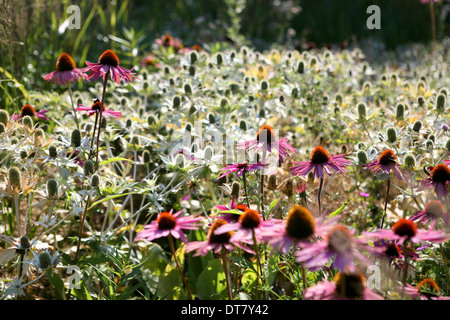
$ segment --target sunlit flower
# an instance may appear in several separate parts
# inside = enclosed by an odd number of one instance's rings
[[[64,52],[58,57],[56,64],[56,70],[42,77],[46,80],[46,81],[56,83],[60,85],[65,85],[68,81],[73,82],[78,81],[80,78],[84,80],[88,77],[85,74],[82,69],[76,68],[76,64],[70,55]]]
[[[384,300],[381,296],[375,293],[366,286],[366,282],[363,274],[356,270],[352,272],[347,271],[343,272],[338,272],[333,281],[324,281],[314,286],[307,289],[304,294],[304,298],[310,300]]]
[[[98,63],[93,63],[86,61],[88,67],[82,68],[83,72],[91,72],[87,79],[95,81],[102,76],[104,81],[106,76],[109,72],[112,80],[119,84],[122,78],[125,82],[132,82],[132,78],[138,78],[134,76],[133,69],[130,70],[119,66],[119,58],[112,50],[108,49],[100,57]]]
[[[86,113],[89,117],[95,114],[96,113],[100,114],[100,108],[104,107],[101,113],[103,117],[115,117],[113,118],[121,117],[121,112],[112,110],[113,109],[107,109],[104,104],[102,105],[101,101],[98,99],[96,99],[91,106],[92,107],[88,107],[83,105],[78,105],[80,106],[74,110],[78,111],[82,111]]]
[[[249,248],[232,238],[233,234],[231,231],[217,235],[215,231],[220,227],[227,224],[226,220],[220,219],[216,219],[211,226],[208,232],[206,241],[196,241],[190,242],[186,244],[186,252],[197,251],[193,256],[205,255],[212,251],[217,254],[224,250],[232,251],[236,248],[239,248],[251,254],[255,254],[255,252]]]
[[[423,190],[427,188],[434,188],[437,196],[442,201],[448,194],[448,188],[450,184],[450,169],[447,165],[443,164],[439,164],[432,168],[428,178],[426,178],[419,182],[418,190]]]
[[[23,105],[19,114],[20,115],[15,114],[13,117],[14,121],[25,116],[29,116],[33,118],[35,117],[39,119],[48,121],[49,119],[46,115],[47,111],[49,110],[44,110],[36,111],[36,109],[32,106],[28,104],[24,104],[26,105]]]
[[[367,264],[371,263],[363,253],[363,251],[378,251],[378,249],[371,247],[361,238],[354,237],[355,231],[349,229],[343,225],[338,224],[329,230],[323,238],[323,240],[312,243],[304,243],[300,244],[301,250],[295,252],[296,260],[298,262],[302,262],[306,267],[310,268],[323,267],[327,262],[334,260],[331,266],[342,271],[347,268],[351,271],[353,271],[357,262]]]
[[[431,221],[432,225],[436,223],[437,219],[441,218],[447,225],[449,224],[448,215],[444,208],[443,204],[437,200],[431,200],[426,204],[424,209],[419,211],[410,217],[409,220],[413,221],[418,224],[425,224]]]
[[[291,249],[295,250],[303,243],[308,243],[317,237],[322,236],[331,228],[335,225],[339,217],[332,218],[325,222],[321,219],[316,220],[312,214],[307,208],[300,205],[294,205],[288,212],[286,219],[282,220],[270,220],[275,223],[271,228],[264,231],[261,236],[263,241],[267,243],[282,253],[287,254]]]
[[[350,160],[345,159],[345,154],[340,154],[332,156],[321,146],[316,146],[311,153],[309,161],[303,162],[298,162],[292,161],[292,164],[298,164],[290,168],[291,171],[294,176],[307,176],[313,169],[314,179],[324,178],[324,171],[329,175],[331,175],[333,170],[340,173],[344,175],[345,170],[346,166],[350,164]]]
[[[261,149],[271,152],[277,149],[278,153],[280,162],[284,163],[284,158],[289,157],[289,151],[296,153],[297,151],[288,143],[286,138],[277,139],[274,129],[268,125],[262,125],[257,132],[255,140],[249,140],[238,144],[238,149],[253,150],[257,151]]]
[[[398,241],[397,244],[402,245],[407,239],[413,243],[418,243],[426,241],[437,243],[441,243],[447,241],[450,237],[441,231],[435,230],[425,230],[417,228],[416,224],[412,221],[405,219],[401,219],[392,226],[392,229],[382,229],[372,232],[364,232],[363,235],[376,239],[380,239],[393,240]]]
[[[261,242],[261,237],[262,233],[273,227],[274,223],[271,221],[264,221],[261,215],[258,211],[246,208],[242,214],[239,217],[237,222],[228,223],[220,227],[215,230],[215,234],[218,235],[226,233],[230,231],[235,231],[231,239],[241,242],[250,243],[255,244],[254,241]]]
[[[140,231],[137,235],[135,241],[143,240],[152,241],[157,238],[166,237],[170,235],[177,239],[180,239],[187,244],[188,240],[184,234],[183,230],[197,230],[200,226],[199,222],[203,219],[201,217],[179,216],[185,211],[183,210],[173,214],[173,209],[171,209],[170,212],[162,212],[158,214],[157,218],[148,225],[144,226],[144,230]]]
[[[230,165],[228,165],[224,168],[220,169],[220,171],[227,171],[217,178],[220,179],[229,174],[235,172],[237,172],[238,177],[241,177],[242,175],[245,171],[250,172],[258,170],[268,165],[258,161],[257,163],[253,164],[246,163],[242,163],[238,164],[239,163],[234,163]]]
[[[408,295],[412,298],[416,300],[420,299],[421,300],[450,300],[450,297],[445,296],[441,296],[439,292],[440,291],[439,287],[435,281],[429,278],[425,278],[415,286],[413,286],[406,284],[403,290]]]
[[[365,167],[377,174],[385,173],[389,175],[393,171],[399,180],[407,180],[407,173],[403,172],[400,166],[397,161],[397,156],[392,150],[388,149],[381,153],[377,160],[375,160],[364,166]]]

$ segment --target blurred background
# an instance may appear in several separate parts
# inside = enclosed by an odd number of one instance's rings
[[[259,50],[269,49],[274,43],[298,50],[326,47],[340,49],[358,46],[364,50],[364,41],[370,40],[380,50],[393,50],[397,47],[413,42],[429,43],[434,37],[439,41],[450,34],[450,0],[442,0],[431,3],[427,0],[242,0],[121,0],[0,0],[0,89],[11,95],[16,94],[21,85],[28,89],[37,86],[44,88],[49,85],[42,80],[42,75],[54,70],[57,57],[63,51],[70,53],[78,63],[77,67],[84,67],[84,61],[97,61],[99,55],[107,48],[119,51],[121,57],[128,57],[135,67],[149,53],[155,40],[166,34],[179,38],[185,46],[212,44],[209,51],[219,50],[229,47],[247,45]],[[378,5],[381,10],[381,29],[368,29],[365,24],[370,15],[366,12],[369,5]],[[69,29],[64,22],[73,14],[66,9],[72,4],[80,7],[81,29]]]

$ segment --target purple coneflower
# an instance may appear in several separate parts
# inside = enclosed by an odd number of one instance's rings
[[[245,163],[237,164],[239,163],[234,163],[230,165],[228,165],[224,168],[220,169],[220,171],[227,171],[217,178],[220,179],[231,173],[236,172],[237,172],[238,177],[241,177],[243,175],[244,171],[250,172],[261,169],[262,168],[268,165],[258,161],[258,162],[254,164]]]
[[[446,198],[448,194],[448,189],[450,185],[450,169],[447,165],[443,164],[438,164],[433,168],[429,174],[429,177],[421,181],[418,186],[418,190],[423,190],[427,188],[432,188],[433,186],[437,196],[441,201]]]
[[[253,150],[257,151],[262,149],[271,153],[273,148],[278,149],[279,159],[282,164],[284,162],[284,158],[289,157],[288,151],[297,152],[291,145],[287,143],[287,138],[277,139],[274,129],[268,125],[262,125],[257,132],[255,140],[251,140],[243,142],[238,144],[238,148],[247,150]]]
[[[314,179],[324,178],[324,170],[328,175],[332,175],[332,169],[337,172],[339,172],[344,175],[345,170],[346,166],[350,164],[350,160],[345,159],[345,154],[340,154],[332,156],[321,146],[316,146],[311,153],[309,161],[304,161],[298,162],[292,161],[292,164],[299,164],[290,168],[291,171],[294,176],[307,176],[313,169]]]
[[[404,248],[399,247],[396,241],[380,239],[373,243],[374,247],[380,248],[380,252],[375,252],[373,253],[381,258],[384,258],[388,260],[389,264],[391,264],[398,270],[405,270],[405,255],[407,255],[408,259],[417,260],[419,256],[412,247],[408,247]],[[407,262],[409,266],[413,267],[413,265]]]
[[[84,80],[88,77],[85,74],[82,69],[76,68],[76,64],[70,55],[64,52],[58,57],[56,64],[56,70],[42,77],[46,80],[46,81],[56,83],[60,85],[67,85],[68,81],[73,82],[78,81],[80,78]]]
[[[356,270],[352,272],[347,271],[343,272],[338,272],[335,277],[334,281],[324,281],[306,290],[304,296],[305,299],[314,300],[384,300],[381,296],[375,293],[366,286],[366,282],[363,274]]]
[[[436,200],[430,200],[425,206],[424,210],[420,210],[408,219],[418,224],[420,223],[427,224],[430,220],[433,225],[437,222],[438,217],[439,218],[443,219],[444,223],[448,225],[449,221],[447,218],[447,213],[446,213],[443,205],[440,201]]]
[[[226,233],[231,231],[235,231],[232,237],[233,240],[246,243],[252,244],[256,244],[255,241],[260,243],[262,233],[266,230],[272,228],[274,224],[272,221],[264,221],[261,215],[258,211],[246,208],[242,214],[239,217],[237,222],[228,223],[220,227],[215,230],[215,234],[218,235]]]
[[[14,120],[19,120],[17,119],[22,118],[25,116],[29,116],[33,118],[35,117],[39,119],[48,121],[49,120],[46,114],[49,110],[44,110],[36,111],[36,109],[32,106],[28,104],[25,104],[21,109],[21,110],[18,116],[16,113],[13,117]]]
[[[82,68],[83,72],[91,72],[87,79],[95,81],[102,76],[104,81],[107,74],[110,73],[111,79],[119,85],[122,78],[126,82],[132,82],[132,78],[136,78],[133,73],[133,69],[130,70],[119,66],[119,58],[112,50],[108,49],[100,56],[98,63],[93,63],[86,61],[88,67]]]
[[[206,241],[199,241],[189,242],[186,246],[186,252],[197,251],[193,256],[205,255],[212,251],[217,254],[224,250],[232,251],[237,247],[251,254],[255,254],[255,252],[247,247],[232,239],[233,232],[229,232],[218,235],[215,234],[215,230],[224,225],[228,223],[222,219],[216,219],[211,226],[208,232]]]
[[[371,263],[361,251],[366,250],[372,252],[378,251],[380,250],[369,246],[361,239],[354,237],[355,231],[339,224],[329,230],[325,236],[323,241],[317,241],[313,243],[304,243],[300,244],[301,250],[295,252],[297,262],[302,262],[305,266],[310,268],[323,267],[326,263],[334,258],[333,267],[343,271],[347,268],[351,271],[355,270],[356,262],[357,261],[367,264]]]
[[[80,106],[74,110],[79,111],[84,111],[89,117],[93,115],[98,113],[99,114],[101,113],[103,117],[115,117],[113,118],[121,117],[121,112],[112,110],[113,109],[108,109],[103,105],[99,99],[95,99],[91,107],[89,107],[82,105],[78,105]],[[100,110],[101,107],[104,110]]]
[[[412,297],[415,300],[421,299],[419,300],[450,300],[450,297],[442,296],[439,295],[439,287],[435,281],[429,278],[425,278],[419,283],[415,287],[408,284],[407,283],[403,289],[405,291],[403,292]]]
[[[388,149],[381,153],[377,160],[375,160],[365,165],[365,167],[377,174],[383,173],[386,174],[390,174],[392,170],[396,176],[400,180],[407,180],[407,174],[402,171],[401,166],[397,162],[397,155],[392,150]]]
[[[230,204],[230,208],[220,205],[216,205],[216,208],[220,209],[221,211],[217,213],[221,216],[219,217],[223,219],[228,223],[233,223],[238,222],[239,218],[240,218],[241,214],[226,212],[223,211],[228,211],[236,209],[237,210],[243,213],[244,211],[248,209],[244,204],[240,204],[236,205],[234,201],[232,200]]]
[[[274,224],[270,229],[264,230],[261,236],[263,241],[267,242],[282,253],[287,254],[291,249],[296,250],[301,243],[308,243],[316,237],[321,236],[328,230],[334,226],[339,217],[337,217],[330,219],[322,224],[322,220],[316,221],[312,214],[306,207],[299,205],[294,205],[289,211],[285,220],[270,220]]]
[[[197,223],[203,219],[200,217],[183,216],[181,217],[179,216],[185,211],[183,210],[173,214],[173,209],[171,209],[170,212],[161,212],[154,221],[144,227],[144,230],[140,231],[137,235],[135,241],[144,240],[151,241],[158,238],[165,237],[172,235],[174,238],[179,239],[186,243],[189,242],[184,234],[183,229],[188,230],[196,230],[200,225]]]
[[[366,236],[377,239],[395,240],[401,246],[407,239],[413,243],[419,243],[424,241],[428,241],[436,243],[440,243],[444,242],[449,239],[449,236],[442,232],[437,230],[427,230],[419,229],[413,221],[405,219],[401,219],[393,225],[392,229],[381,229],[374,232],[364,232],[363,234]]]

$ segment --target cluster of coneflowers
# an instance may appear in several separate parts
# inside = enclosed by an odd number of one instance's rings
[[[446,110],[447,91],[432,92],[424,80],[415,87],[393,73],[360,85],[347,79],[365,79],[373,76],[368,64],[355,63],[361,52],[332,53],[277,51],[263,54],[246,48],[210,55],[199,47],[184,48],[179,39],[166,35],[156,41],[158,55],[168,54],[166,58],[147,55],[143,67],[156,66],[142,71],[134,89],[144,102],[144,109],[129,104],[120,90],[109,91],[109,79],[116,84],[133,82],[136,73],[120,66],[118,56],[111,49],[104,52],[97,63],[86,62],[87,67],[78,69],[68,53],[59,55],[55,71],[45,76],[45,80],[67,87],[75,127],[70,136],[61,138],[65,150],[56,150],[53,139],[46,139],[43,131],[34,127],[34,120],[49,121],[48,109],[37,110],[30,104],[23,105],[19,115],[2,114],[0,128],[5,143],[15,152],[14,132],[20,132],[26,144],[35,146],[16,159],[19,166],[7,170],[1,192],[12,200],[16,219],[15,238],[1,238],[11,244],[7,251],[3,250],[2,263],[20,255],[18,274],[3,293],[4,297],[21,295],[26,287],[42,278],[44,272],[26,282],[29,270],[20,266],[34,266],[38,271],[57,266],[60,256],[46,244],[52,232],[69,220],[72,214],[60,217],[53,209],[69,195],[80,222],[72,262],[76,263],[81,251],[85,227],[92,234],[98,234],[87,222],[89,210],[98,203],[99,180],[114,176],[105,189],[122,182],[125,200],[118,205],[109,199],[108,210],[114,213],[111,225],[102,229],[99,237],[106,245],[116,235],[130,231],[123,249],[140,258],[152,247],[165,244],[183,283],[178,287],[188,299],[203,298],[194,287],[193,272],[186,272],[189,267],[180,257],[179,252],[198,258],[214,257],[220,261],[225,276],[227,299],[238,299],[243,290],[253,299],[272,299],[279,293],[269,269],[280,272],[283,265],[302,299],[381,299],[395,297],[418,299],[444,299],[435,280],[425,276],[414,284],[409,276],[426,249],[443,252],[443,244],[448,240],[450,167]],[[50,169],[46,190],[39,192],[51,211],[31,226],[19,203],[26,195],[29,209],[34,203],[30,192],[37,184],[36,172],[32,168],[33,159],[36,164],[52,165],[57,168],[69,167],[81,199],[77,201],[70,187]],[[174,138],[197,135],[193,123],[197,121],[218,137],[226,132],[246,159],[226,159],[212,147],[198,142],[172,149]],[[388,290],[371,288],[366,282],[366,268],[376,262],[388,264],[388,271],[398,273]],[[382,206],[370,228],[359,229],[358,223],[352,223],[352,209],[357,213],[356,221],[366,220],[372,202],[351,207],[355,201],[352,191]],[[102,93],[90,102],[79,100],[87,96],[72,91],[72,83],[79,81],[99,81],[96,91]],[[359,142],[352,151],[348,146],[333,154],[334,140]],[[104,106],[107,94],[123,102],[120,111]],[[407,118],[414,110],[434,120],[435,125]],[[392,201],[400,190],[403,197],[404,216],[398,216],[394,204],[401,205],[400,200]],[[255,274],[252,284],[245,289],[241,280],[249,269]],[[326,81],[331,78],[352,88],[353,94],[339,92],[342,88]],[[105,126],[106,117],[125,118],[116,128]],[[78,111],[95,118],[94,124],[82,125]],[[124,136],[116,138],[113,133],[133,135],[122,154]],[[32,227],[43,231],[31,240],[27,236]],[[140,183],[150,186],[142,191],[128,192]],[[133,196],[138,193],[145,195],[140,207]],[[248,265],[236,264],[236,256],[244,258]],[[101,162],[114,161],[102,171]],[[134,164],[126,171],[123,164],[129,162]],[[377,131],[386,125],[386,135]],[[442,259],[447,268],[447,258],[442,253]],[[391,100],[383,101],[383,93]]]

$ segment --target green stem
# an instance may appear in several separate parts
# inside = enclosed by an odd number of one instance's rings
[[[169,234],[168,238],[170,249],[174,258],[177,268],[181,276],[189,295],[190,299],[194,301],[193,296],[189,286],[185,277],[183,271],[182,271],[177,258],[173,241],[173,239],[171,234]]]
[[[96,161],[96,165],[95,169],[97,172],[98,168],[99,144],[100,136],[102,125],[102,116],[106,91],[107,84],[109,76],[109,69],[108,71],[104,77],[104,83],[102,97],[100,111],[98,128],[97,143]]]
[[[323,185],[323,178],[320,178],[319,188],[318,195],[318,199],[319,213],[319,217],[320,217],[322,213],[322,209],[321,196]]]
[[[387,205],[389,196],[390,186],[390,177],[387,181],[387,186],[386,197],[385,201],[384,210],[381,223],[380,226],[381,230],[383,227],[384,221],[387,214]]]
[[[244,169],[243,173],[243,177],[244,187],[247,204],[247,207],[250,208],[249,195],[247,191],[246,174]]]
[[[224,269],[226,279],[227,291],[228,296],[229,300],[233,300],[232,295],[231,288],[229,271],[229,267],[227,253],[225,249],[223,249],[222,252],[222,261]]]

